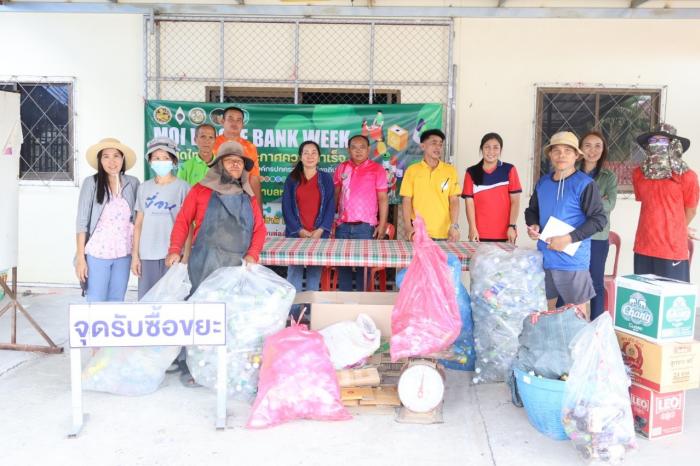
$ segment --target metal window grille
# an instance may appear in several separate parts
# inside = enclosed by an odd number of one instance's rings
[[[599,130],[604,136],[608,145],[608,155],[606,167],[617,174],[619,192],[628,193],[632,192],[631,179],[632,170],[639,165],[644,156],[642,149],[635,142],[636,136],[657,125],[659,121],[661,103],[662,89],[567,87],[537,87],[537,102],[535,150],[535,181],[542,175],[550,171],[550,162],[542,150],[552,135],[559,131],[573,131],[579,138],[586,132],[593,129]]]
[[[455,96],[453,54],[453,23],[450,19],[438,20],[392,20],[216,17],[158,16],[144,18],[144,93],[147,99],[252,103],[341,104],[377,104],[438,102],[443,104],[446,135],[446,159],[452,160]],[[399,208],[395,220],[400,239],[403,233],[401,212]]]
[[[0,81],[0,89],[20,92],[20,113],[23,135],[23,143],[21,148],[20,169],[19,176],[21,180],[39,181],[45,184],[55,181],[74,181],[75,152],[73,124],[73,82],[54,81],[49,78],[36,81],[16,81],[11,78],[6,81]]]

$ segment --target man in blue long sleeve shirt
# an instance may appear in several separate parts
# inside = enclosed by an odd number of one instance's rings
[[[575,168],[575,163],[581,153],[578,147],[578,140],[574,134],[569,132],[561,132],[553,135],[549,145],[545,147],[545,152],[550,158],[554,171],[539,180],[525,212],[526,222],[530,238],[538,240],[537,247],[543,254],[543,264],[545,271],[545,290],[549,309],[554,309],[559,296],[568,304],[576,304],[584,313],[586,304],[595,294],[589,271],[590,255],[590,236],[604,228],[607,221],[598,189],[593,180]],[[546,242],[539,239],[539,235],[552,216],[574,227],[570,233],[549,238]],[[582,242],[573,256],[563,252],[566,247],[575,242]]]

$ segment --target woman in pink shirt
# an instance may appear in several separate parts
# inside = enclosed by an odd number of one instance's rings
[[[114,301],[123,301],[126,292],[130,271],[133,229],[134,205],[139,182],[136,178],[123,173],[134,166],[136,159],[134,151],[114,138],[107,138],[89,148],[86,155],[87,161],[98,172],[84,180],[80,193],[76,227],[76,274],[81,282],[85,284],[87,302]]]

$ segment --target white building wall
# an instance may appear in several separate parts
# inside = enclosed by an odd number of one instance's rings
[[[699,154],[700,130],[693,118],[700,106],[700,21],[684,21],[456,19],[455,62],[458,66],[457,89],[456,162],[460,171],[478,160],[478,142],[486,131],[497,131],[505,138],[504,158],[517,166],[524,184],[523,209],[532,188],[532,170],[534,147],[535,83],[578,83],[653,87],[667,85],[666,119],[694,142],[687,159],[693,168],[700,170]],[[0,15],[0,41],[3,45],[3,59],[0,63],[0,76],[75,76],[76,146],[79,153],[76,177],[81,179],[92,173],[82,156],[89,145],[104,137],[116,137],[140,151],[143,146],[143,44],[142,17],[137,15],[6,14]],[[74,219],[78,193],[78,187],[23,185],[20,191],[19,243],[20,279],[26,282],[73,283]],[[621,273],[632,271],[632,246],[639,207],[629,196],[621,195],[612,217],[612,228],[622,235]],[[532,245],[525,235],[522,217],[520,245]],[[697,263],[690,274],[694,282],[700,282]],[[140,175],[143,171],[141,160],[132,172]]]
[[[84,153],[90,145],[105,137],[115,137],[141,153],[143,138],[142,16],[138,15],[0,14],[0,40],[2,55],[0,62],[0,79],[10,76],[35,77],[75,76],[75,116],[76,134],[75,145],[78,155],[75,177],[80,180],[95,172],[85,163]],[[35,186],[21,185],[19,199],[19,280],[23,282],[76,283],[72,263],[75,250],[75,218],[79,188],[75,186]],[[143,173],[143,165],[140,159],[133,173]]]
[[[662,101],[662,117],[677,127],[679,134],[692,140],[691,148],[685,159],[696,171],[700,170],[700,128],[697,117],[700,106],[700,21],[584,20],[483,20],[461,19],[456,21],[455,61],[458,65],[456,144],[458,170],[463,170],[478,160],[478,145],[483,134],[490,131],[500,132],[504,140],[503,158],[517,166],[523,182],[522,209],[527,205],[532,188],[535,126],[535,83],[572,83],[618,85],[649,87],[668,86],[665,108]],[[619,273],[632,273],[633,263],[632,250],[639,212],[639,203],[635,202],[632,195],[620,195],[611,217],[611,228],[622,236]],[[521,215],[518,244],[531,246],[533,242],[525,234],[524,219]],[[700,268],[697,255],[691,271],[691,282],[700,283]],[[696,219],[692,226],[700,225]]]

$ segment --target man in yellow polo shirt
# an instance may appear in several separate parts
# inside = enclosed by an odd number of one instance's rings
[[[411,240],[414,232],[412,223],[406,219],[413,220],[418,213],[425,221],[428,234],[432,239],[455,241],[459,241],[459,203],[460,189],[456,169],[451,165],[441,161],[445,137],[444,133],[438,129],[432,129],[422,132],[420,139],[424,157],[421,161],[410,166],[406,171],[403,178],[400,194],[403,198],[402,204],[406,237]]]

